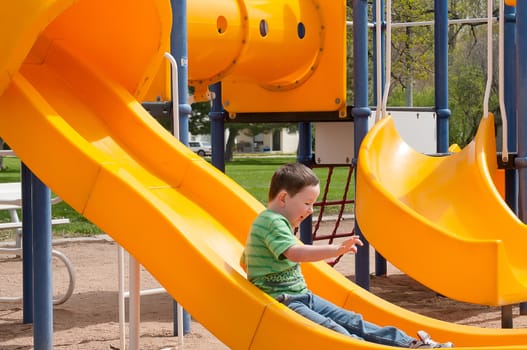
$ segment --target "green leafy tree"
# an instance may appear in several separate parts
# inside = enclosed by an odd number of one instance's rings
[[[464,146],[473,139],[481,118],[486,79],[486,59],[487,51],[486,42],[487,26],[486,22],[476,23],[468,23],[450,24],[449,29],[449,107],[452,113],[449,123],[450,142]],[[433,26],[417,26],[406,28],[392,28],[392,80],[389,103],[390,106],[400,106],[409,105],[424,106],[434,106],[433,92],[434,86],[434,49]],[[433,21],[433,2],[425,0],[398,0],[393,3],[392,22]],[[482,0],[449,0],[449,19],[477,18],[486,17],[487,2]],[[489,110],[496,113],[500,123],[497,105],[497,84],[494,78],[489,106]],[[495,46],[494,51],[497,58],[497,51]],[[494,30],[497,36],[497,25]],[[498,72],[496,64],[494,71]]]
[[[191,134],[196,135],[203,135],[210,134],[210,121],[209,117],[210,107],[210,102],[206,101],[207,102],[200,102],[192,104],[192,114],[189,120],[189,130]]]

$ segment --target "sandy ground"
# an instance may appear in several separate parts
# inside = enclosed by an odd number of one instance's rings
[[[54,248],[62,252],[70,259],[76,270],[76,284],[73,295],[63,304],[54,307],[54,328],[53,341],[55,349],[119,349],[117,246],[114,242],[99,239],[88,242],[78,241],[62,243]],[[501,327],[501,309],[456,302],[442,297],[419,284],[389,265],[389,273],[387,277],[371,277],[371,291],[389,301],[403,307],[421,314],[455,323],[497,328]],[[166,293],[141,297],[140,349],[178,349],[178,338],[173,335],[173,301]],[[22,323],[22,303],[0,303],[0,350],[33,349],[33,334],[32,325]],[[0,255],[0,297],[21,295],[21,260],[11,255]],[[184,337],[184,349],[228,349],[224,345],[196,321],[192,319],[191,332]],[[54,261],[54,287],[57,293],[64,292],[68,282],[66,271],[60,262]],[[354,271],[354,256],[345,256],[336,266],[337,270],[352,279]],[[154,288],[160,285],[144,270],[141,274],[142,288]],[[527,316],[519,316],[517,306],[513,309],[514,317],[514,327],[527,327]]]

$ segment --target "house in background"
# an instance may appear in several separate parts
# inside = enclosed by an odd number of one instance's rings
[[[238,153],[273,152],[278,153],[296,153],[297,151],[299,138],[297,131],[289,132],[288,128],[284,128],[279,130],[274,130],[271,132],[254,136],[249,136],[241,130],[235,141],[236,144],[234,150]],[[210,135],[189,135],[189,141],[200,141],[210,143]],[[228,137],[228,128],[226,131],[225,141]]]
[[[295,153],[297,152],[299,137],[297,131],[290,132],[287,128],[279,129],[281,130],[276,129],[268,133],[251,136],[246,135],[242,129],[236,139],[235,152],[242,153],[265,152],[288,153]]]

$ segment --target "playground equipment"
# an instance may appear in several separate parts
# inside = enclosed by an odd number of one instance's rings
[[[349,237],[354,235],[354,229],[349,230],[338,230],[344,218],[345,210],[350,210],[348,206],[355,203],[354,199],[348,198],[351,179],[354,172],[354,167],[350,165],[332,165],[320,166],[314,165],[317,167],[327,167],[328,171],[320,200],[314,203],[314,207],[318,209],[318,214],[316,215],[316,219],[313,223],[312,236],[312,241],[324,241],[330,244],[333,243],[336,238]],[[332,181],[333,176],[336,169],[344,169],[347,173],[343,192],[342,199],[332,200],[328,200],[328,195]],[[334,223],[333,227],[329,233],[325,233],[319,232],[322,221],[325,217],[326,211],[336,207],[338,212],[334,216]],[[340,256],[328,262],[332,266],[339,262],[342,256]]]
[[[494,178],[497,171],[494,135],[493,116],[483,119],[475,139],[461,151],[447,157],[426,156],[411,149],[401,138],[389,118],[383,120],[375,126],[363,141],[359,155],[360,160],[357,170],[357,196],[375,204],[375,211],[370,210],[365,201],[357,201],[356,212],[362,228],[367,234],[368,239],[386,258],[408,274],[430,288],[453,299],[487,305],[504,305],[527,300],[527,276],[525,271],[523,250],[526,227],[515,215],[504,201],[495,186]],[[385,222],[396,223],[398,232],[387,229]],[[378,220],[377,213],[383,213],[383,220]]]
[[[238,263],[249,225],[263,206],[235,183],[172,137],[138,103],[160,64],[168,42],[171,12],[164,0],[43,1],[37,7],[34,0],[11,3],[12,11],[3,11],[18,19],[0,21],[0,43],[8,43],[0,60],[0,128],[2,135],[24,162],[64,200],[110,235],[148,269],[167,291],[212,333],[233,349],[337,348],[380,349],[384,347],[341,335],[309,321],[263,293],[249,282]],[[449,324],[412,313],[383,301],[354,284],[323,262],[303,265],[307,281],[314,292],[341,306],[360,312],[370,321],[381,324],[394,324],[411,334],[425,328],[439,341],[453,341],[459,346],[522,349],[527,342],[527,331],[486,329]],[[11,38],[16,38],[20,45],[11,45]],[[53,150],[54,157],[46,157]]]
[[[17,211],[22,208],[21,183],[2,183],[0,186],[0,210],[5,210],[9,212],[11,221],[0,223],[0,230],[15,230],[16,239],[13,245],[0,247],[0,254],[22,257],[22,223],[19,218]],[[69,279],[68,287],[65,293],[54,297],[53,302],[54,305],[60,305],[69,299],[73,292],[75,284],[75,269],[66,255],[57,250],[53,249],[52,256],[62,262],[66,268]],[[9,297],[1,296],[0,303],[4,302],[9,303],[22,301],[23,296]],[[60,218],[51,220],[51,225],[65,224],[69,223],[69,219]],[[55,197],[50,200],[52,205],[61,201],[59,197]],[[10,155],[14,155],[12,151]]]
[[[223,104],[231,115],[241,112],[314,111],[340,111],[342,116],[346,116],[346,3],[342,1],[335,2],[313,1],[279,0],[267,2],[257,1],[239,1],[231,0],[212,3],[206,0],[196,0],[188,3],[188,36],[189,84],[197,89],[196,98],[203,97],[209,85],[221,80]],[[284,42],[287,47],[287,55],[284,51]]]
[[[391,120],[385,120],[374,127],[362,142],[357,171],[357,203],[356,211],[360,224],[368,239],[385,257],[409,275],[438,292],[457,300],[487,305],[501,306],[520,302],[527,299],[527,280],[523,255],[517,248],[522,246],[525,227],[504,201],[495,185],[497,171],[494,117],[488,113],[488,102],[492,77],[492,2],[488,3],[488,57],[487,88],[484,100],[484,116],[474,141],[459,153],[446,157],[430,157],[414,151],[400,137]],[[506,119],[503,98],[503,6],[500,7],[500,98],[504,128],[503,157],[507,157]],[[389,228],[398,227],[399,234],[393,234]],[[386,90],[382,103],[385,109],[387,97]],[[377,219],[378,212],[383,214],[382,222]],[[387,39],[390,47],[389,25]],[[375,203],[375,210],[368,204]],[[391,57],[387,52],[387,62]]]
[[[68,300],[73,293],[75,285],[75,270],[68,257],[60,251],[53,249],[52,252],[52,256],[57,259],[61,261],[64,265],[67,271],[69,280],[68,287],[65,293],[58,295],[53,298],[53,305],[58,305],[62,304]],[[0,247],[0,254],[22,256],[22,247],[15,248],[7,247]],[[11,297],[7,297],[3,296],[5,297],[0,297],[0,303],[10,303],[19,302],[23,300],[22,296]]]

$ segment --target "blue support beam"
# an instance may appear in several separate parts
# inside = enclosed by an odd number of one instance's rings
[[[504,37],[504,61],[509,63],[504,66],[504,79],[505,107],[508,121],[507,140],[508,140],[507,147],[510,152],[515,152],[517,140],[516,134],[517,130],[516,111],[516,89],[515,85],[516,77],[515,71],[516,67],[515,42],[515,7],[505,6],[504,12],[505,14]],[[505,200],[513,212],[518,213],[518,174],[516,169],[505,169]],[[513,328],[513,318],[512,305],[502,306],[501,315],[501,324],[502,328]],[[520,314],[522,307],[525,304],[520,304]]]
[[[189,98],[188,91],[188,46],[187,23],[187,0],[171,0],[173,23],[171,35],[171,54],[175,59],[178,65],[178,95],[179,101],[173,101],[173,108],[179,108],[179,136],[179,140],[184,144],[188,146],[188,142],[189,118],[192,111],[191,107],[188,103]],[[185,335],[190,332],[190,316],[184,309],[183,316],[183,331]],[[176,313],[174,312],[174,334],[177,336],[177,331],[178,327]],[[177,307],[174,301],[174,311]]]
[[[52,288],[52,242],[51,219],[51,201],[50,190],[33,174],[31,183],[32,187],[31,191],[32,195],[31,202],[33,223],[32,227],[33,247],[34,311],[34,325],[33,329],[35,350],[52,350],[53,346],[53,311]]]
[[[171,0],[173,19],[173,26],[171,36],[171,53],[178,65],[178,91],[179,101],[173,101],[173,108],[179,108],[179,139],[183,144],[188,145],[188,122],[192,111],[191,107],[188,103],[189,99],[188,88],[188,51],[187,18],[187,0]]]
[[[384,25],[385,21],[385,4],[384,0],[380,0],[381,12],[381,19],[376,19],[376,10],[377,2],[373,2],[373,13],[375,22],[379,21],[383,22],[381,40],[380,44],[376,41],[376,26],[373,27],[373,44],[374,42],[373,51],[377,53],[377,45],[381,45],[381,57],[377,57],[375,53],[373,63],[375,68],[377,65],[377,61],[381,60],[382,69],[381,70],[381,82],[382,86],[381,91],[384,95],[386,80],[386,59],[384,59],[386,56],[386,26]],[[383,276],[387,274],[387,261],[377,250],[375,253],[375,276]],[[373,69],[373,97],[374,101],[378,101],[379,96],[377,94],[377,70]],[[379,108],[380,106],[375,107]]]
[[[519,217],[523,222],[527,222],[527,128],[527,68],[523,61],[527,52],[527,39],[524,34],[527,29],[527,3],[524,1],[518,1],[516,7],[516,58],[515,62],[516,74],[516,110],[517,124],[518,146],[518,156],[516,160],[516,164],[518,168],[519,196],[518,200],[519,212]],[[520,314],[527,314],[527,305],[523,302],[520,306]]]
[[[356,166],[359,148],[362,141],[368,131],[368,118],[371,113],[368,101],[368,1],[364,0],[353,0],[353,20],[354,26],[353,31],[354,83],[354,107],[351,114],[354,118],[354,162]],[[355,225],[355,233],[360,236],[365,245],[358,252],[356,256],[355,273],[356,283],[365,289],[369,289],[370,285],[369,276],[369,244],[363,235],[360,229],[360,224],[356,220]]]
[[[299,142],[297,160],[298,162],[306,165],[307,166],[311,166],[312,160],[312,124],[309,122],[301,122],[298,124],[299,132]],[[312,222],[313,220],[312,215],[307,218],[301,223],[299,228],[300,236],[300,240],[305,244],[313,244],[312,227]]]
[[[209,118],[211,122],[211,138],[212,154],[211,161],[213,165],[221,171],[225,173],[225,129],[224,112],[222,102],[221,83],[219,82],[212,85],[210,88],[212,96],[212,103],[211,110],[209,114]]]
[[[434,0],[434,38],[435,44],[434,48],[435,52],[435,99],[437,119],[437,153],[448,153],[449,143],[449,127],[448,122],[451,112],[448,106],[448,1]]]
[[[21,168],[22,202],[23,203],[22,210],[22,233],[23,237],[22,241],[23,267],[23,323],[28,324],[33,323],[33,257],[32,210],[31,206],[32,190],[32,174],[28,167],[23,163],[21,163]]]

